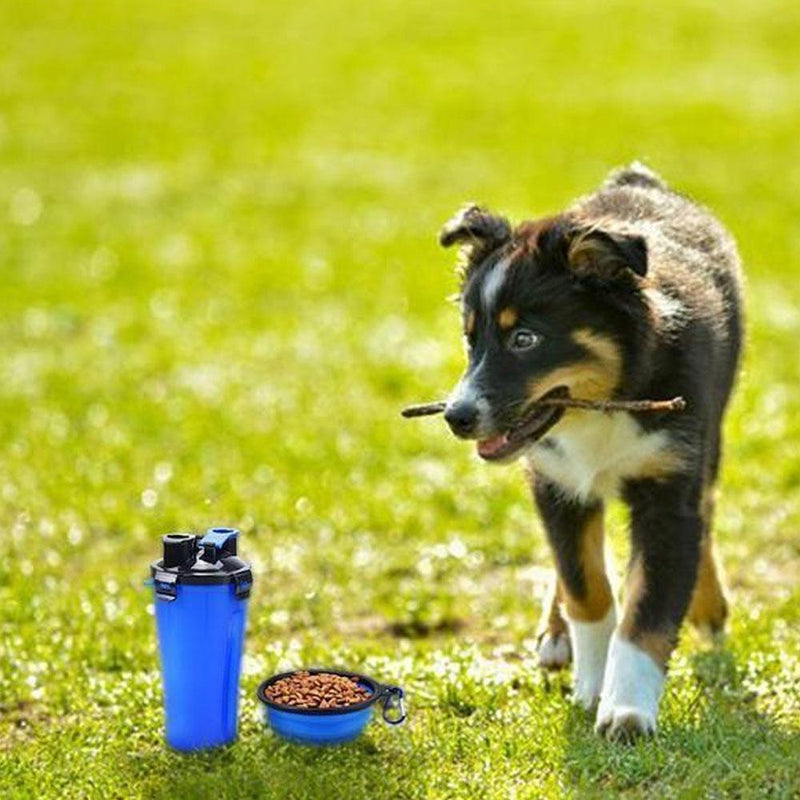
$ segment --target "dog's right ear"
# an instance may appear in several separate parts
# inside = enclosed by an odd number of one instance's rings
[[[509,241],[512,234],[511,226],[506,218],[491,213],[475,204],[470,204],[462,209],[444,225],[439,236],[439,242],[445,248],[459,243],[461,251],[467,262],[473,264],[493,250]]]

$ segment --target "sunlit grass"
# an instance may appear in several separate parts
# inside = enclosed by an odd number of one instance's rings
[[[511,3],[305,3],[290,7],[206,0],[196,3],[24,3],[0,5],[0,255],[3,273],[0,399],[0,795],[15,797],[532,797],[626,791],[635,796],[790,796],[800,782],[800,591],[800,457],[798,231],[798,7],[789,3]],[[479,198],[516,217],[552,211],[598,183],[609,168],[639,156],[717,211],[739,238],[749,277],[748,356],[727,428],[727,453],[716,528],[734,602],[729,644],[715,651],[689,634],[675,658],[658,740],[620,749],[595,739],[588,719],[568,705],[569,677],[542,676],[535,667],[534,633],[550,562],[519,469],[489,470],[435,420],[406,423],[397,414],[402,404],[443,396],[461,368],[450,255],[436,248],[436,229],[462,201]],[[237,524],[256,573],[243,680],[241,740],[224,752],[185,758],[165,751],[161,736],[161,693],[150,594],[142,584],[162,531]],[[312,663],[349,665],[408,688],[410,723],[397,731],[375,723],[362,742],[323,752],[282,745],[263,732],[254,695],[259,680],[279,668]],[[613,509],[614,548],[624,557],[624,514]]]

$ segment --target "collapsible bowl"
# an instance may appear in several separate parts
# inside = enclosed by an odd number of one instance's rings
[[[258,698],[265,707],[265,724],[280,736],[295,742],[318,745],[335,744],[351,741],[359,736],[371,718],[373,705],[383,700],[382,717],[388,724],[395,725],[402,723],[406,717],[403,691],[400,687],[380,684],[370,677],[353,672],[319,668],[291,671],[275,675],[264,681],[259,687],[257,693]],[[358,679],[358,685],[370,692],[368,698],[358,703],[342,707],[325,709],[315,708],[303,708],[276,703],[267,698],[266,691],[271,685],[300,671],[312,674],[323,673]]]

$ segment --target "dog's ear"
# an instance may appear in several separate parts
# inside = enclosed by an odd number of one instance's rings
[[[572,231],[568,241],[567,258],[572,271],[579,277],[613,280],[630,271],[641,277],[646,276],[648,267],[647,245],[645,239],[638,235],[605,231],[598,228],[586,228]]]
[[[461,247],[461,255],[469,263],[475,263],[493,250],[509,241],[511,237],[511,227],[507,219],[491,213],[475,204],[470,204],[462,209],[444,225],[439,236],[439,242],[444,248],[458,243]]]

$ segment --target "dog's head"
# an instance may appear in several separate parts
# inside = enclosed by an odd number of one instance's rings
[[[456,436],[478,440],[478,455],[489,461],[509,461],[560,421],[563,410],[544,407],[532,411],[533,403],[549,395],[569,395],[592,399],[609,398],[622,383],[627,341],[634,332],[630,330],[641,304],[641,280],[647,272],[647,250],[644,238],[583,224],[567,215],[526,223],[513,230],[506,220],[473,205],[463,210],[445,225],[439,238],[442,246],[461,245],[461,308],[468,359],[468,369],[448,399],[445,417]]]

